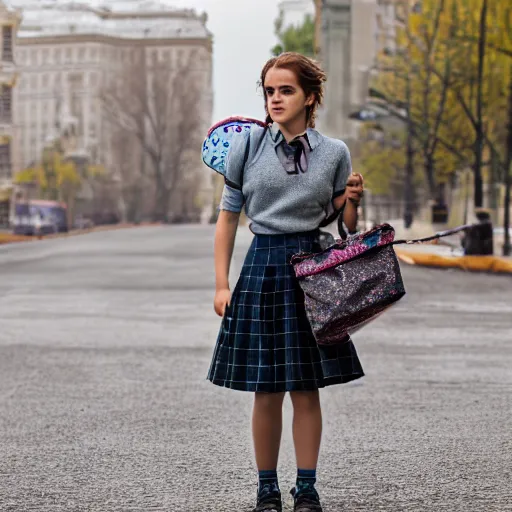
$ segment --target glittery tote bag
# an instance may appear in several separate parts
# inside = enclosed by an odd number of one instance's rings
[[[355,235],[344,240],[340,239],[319,253],[301,253],[293,256],[291,261],[295,274],[304,293],[306,313],[314,335],[318,344],[329,345],[346,342],[348,335],[352,334],[384,312],[401,299],[406,293],[398,261],[393,246],[397,244],[426,242],[464,230],[466,226],[442,232],[430,237],[414,240],[394,240],[395,231],[391,225],[383,224],[366,232]]]

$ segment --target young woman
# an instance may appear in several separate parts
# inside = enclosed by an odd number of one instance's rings
[[[282,406],[285,393],[289,391],[294,411],[293,432],[298,472],[295,486],[292,490],[295,512],[318,512],[322,510],[315,486],[322,427],[319,388],[360,378],[364,374],[351,339],[338,346],[320,348],[316,343],[305,314],[304,299],[290,263],[291,257],[298,252],[319,250],[319,227],[336,218],[336,214],[343,209],[343,221],[351,232],[356,228],[358,204],[363,192],[362,177],[352,174],[348,147],[341,141],[325,137],[314,129],[316,111],[323,98],[324,73],[314,61],[295,53],[286,53],[268,61],[261,74],[267,116],[265,129],[256,125],[233,140],[226,164],[226,179],[215,235],[215,260],[216,288],[214,307],[217,314],[223,318],[208,377],[213,384],[255,393],[252,424],[255,454],[259,475],[256,512],[282,511],[281,496],[276,473],[282,428]],[[240,211],[244,205],[254,236],[235,289],[230,293],[228,276]]]

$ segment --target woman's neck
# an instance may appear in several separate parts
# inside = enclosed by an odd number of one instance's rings
[[[298,136],[304,134],[307,129],[306,121],[300,120],[285,126],[277,123],[277,127],[278,126],[286,141],[289,142]]]

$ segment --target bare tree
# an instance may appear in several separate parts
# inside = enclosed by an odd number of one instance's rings
[[[130,222],[135,222],[139,221],[142,214],[142,207],[141,200],[144,194],[144,189],[147,188],[147,179],[143,173],[144,168],[141,164],[141,159],[144,154],[141,149],[141,146],[137,137],[129,131],[124,129],[120,129],[116,126],[111,132],[110,139],[110,153],[116,170],[122,178],[121,183],[121,192],[126,211],[125,212],[126,219]]]
[[[202,93],[200,69],[198,65],[199,53],[193,50],[186,61],[182,60],[174,65],[158,58],[158,52],[154,51],[148,64],[146,47],[134,51],[129,64],[123,65],[103,91],[102,95],[105,112],[112,126],[135,136],[142,150],[140,175],[150,177],[154,185],[154,197],[153,220],[166,220],[171,206],[171,197],[183,178],[188,156],[192,150],[198,151],[200,144]]]

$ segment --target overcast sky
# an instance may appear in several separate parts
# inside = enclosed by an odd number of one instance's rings
[[[270,51],[276,40],[274,33],[274,21],[278,14],[278,0],[167,0],[170,6],[195,8],[199,12],[206,11],[209,17],[207,26],[214,36],[214,107],[213,122],[234,115],[244,115],[264,119],[263,101],[257,86],[260,71],[267,59],[271,57]]]

